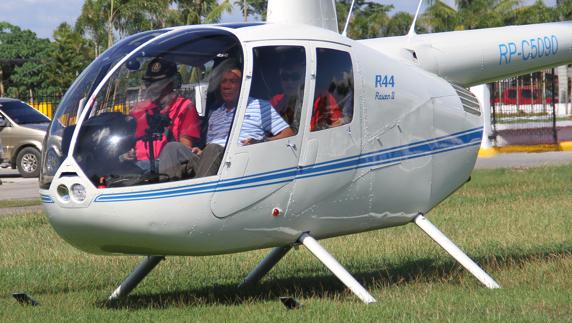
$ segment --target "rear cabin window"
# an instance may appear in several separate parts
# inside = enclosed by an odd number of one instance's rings
[[[267,138],[275,135],[281,131],[285,125],[289,126],[295,134],[299,131],[301,113],[305,86],[306,56],[304,47],[298,46],[261,46],[253,49],[253,73],[248,105],[241,133],[248,133],[250,128],[254,129],[253,125],[261,126],[265,134],[251,134],[255,140],[249,144],[261,142]]]
[[[354,87],[353,70],[351,58],[348,52],[333,49],[321,48],[316,49],[317,62],[316,85],[313,106],[312,116],[310,126],[311,131],[316,131],[328,129],[350,123],[353,117],[354,95]]]

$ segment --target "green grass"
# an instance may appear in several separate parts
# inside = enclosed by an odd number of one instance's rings
[[[27,199],[23,200],[17,199],[14,199],[10,200],[0,200],[0,208],[22,207],[41,205],[41,200],[39,199]]]
[[[372,294],[379,302],[366,306],[347,290],[303,247],[287,255],[258,286],[238,292],[235,287],[268,251],[266,250],[212,257],[172,257],[160,264],[125,301],[110,306],[104,300],[142,257],[106,257],[89,255],[73,249],[56,235],[43,215],[32,214],[0,217],[0,321],[164,321],[361,321],[518,321],[571,321],[572,312],[572,166],[510,170],[476,171],[468,184],[431,212],[428,217],[502,285],[501,290],[488,290],[447,255],[420,230],[412,225],[325,240],[323,244]],[[24,290],[41,303],[40,307],[19,306],[9,294]],[[296,296],[304,305],[300,310],[288,311],[278,302],[278,296]]]

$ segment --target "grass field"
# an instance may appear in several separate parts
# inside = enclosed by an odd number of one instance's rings
[[[239,291],[234,288],[268,251],[264,250],[231,255],[195,258],[189,257],[168,258],[155,269],[126,300],[112,305],[104,302],[111,292],[142,258],[93,256],[73,249],[56,235],[41,212],[0,217],[0,321],[204,321],[438,321],[572,321],[572,166],[515,170],[476,171],[468,184],[431,212],[427,216],[504,287],[499,290],[488,290],[444,252],[413,224],[400,227],[326,240],[322,243],[378,300],[377,304],[364,305],[339,282],[303,247],[289,253],[258,286]],[[20,306],[10,294],[24,290],[42,304],[38,307]],[[286,310],[278,300],[278,296],[295,296],[305,305],[300,310]]]

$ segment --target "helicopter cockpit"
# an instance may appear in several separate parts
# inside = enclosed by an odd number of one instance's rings
[[[353,77],[351,57],[347,47],[325,43],[316,44],[306,41],[282,40],[265,40],[243,43],[227,26],[213,27],[184,27],[140,33],[118,43],[95,60],[80,76],[68,91],[57,110],[46,138],[40,181],[41,189],[49,189],[55,176],[61,178],[78,175],[88,179],[96,189],[128,187],[200,178],[218,175],[222,182],[242,183],[239,179],[287,169],[290,179],[297,164],[309,165],[359,150],[356,130],[350,131],[353,113]],[[300,161],[302,137],[312,141],[311,152]],[[291,184],[291,180],[282,180],[277,186]],[[340,149],[319,150],[318,145]],[[268,163],[268,154],[273,156],[272,163]]]
[[[225,69],[234,68],[240,75],[235,100],[238,101],[242,76],[243,55],[239,40],[230,32],[219,29],[195,29],[165,30],[138,34],[118,44],[91,64],[67,93],[54,118],[47,137],[42,167],[41,186],[46,189],[67,153],[71,153],[77,164],[94,185],[99,188],[129,186],[171,181],[195,175],[190,165],[184,176],[168,176],[164,171],[166,162],[179,163],[178,152],[185,150],[170,149],[172,155],[167,158],[163,154],[169,143],[174,142],[186,147],[188,155],[200,155],[206,139],[207,115],[222,104],[221,82]],[[235,108],[222,122],[229,122],[222,137],[228,137],[234,117]],[[69,147],[76,123],[80,126],[73,150]],[[86,115],[81,123],[77,122],[82,114]],[[91,95],[91,101],[86,102]]]

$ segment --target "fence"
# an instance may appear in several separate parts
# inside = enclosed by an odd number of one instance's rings
[[[526,145],[535,144],[553,144],[565,140],[572,140],[572,122],[567,102],[560,102],[559,97],[558,78],[553,69],[537,72],[496,82],[491,84],[491,119],[494,141],[497,146],[512,144],[522,144]]]
[[[18,93],[13,97],[27,103],[39,111],[47,116],[51,119],[55,111],[63,96],[64,92],[62,91],[45,92],[41,91],[33,92],[24,92]]]

